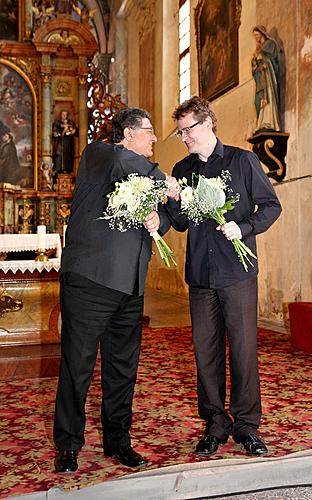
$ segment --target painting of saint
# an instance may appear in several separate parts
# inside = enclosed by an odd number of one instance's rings
[[[18,39],[19,24],[18,21],[18,0],[0,0],[0,39],[17,41]]]
[[[19,73],[14,68],[10,67],[3,63],[0,63],[0,167],[0,184],[5,182],[18,185],[24,188],[34,188],[34,182],[33,141],[33,100],[30,88],[27,83]]]
[[[240,0],[202,0],[199,5],[196,11],[197,29],[197,41],[199,64],[199,74],[200,92],[201,96],[211,100],[221,95],[234,86],[238,84],[238,32],[239,16],[240,10],[236,8]]]

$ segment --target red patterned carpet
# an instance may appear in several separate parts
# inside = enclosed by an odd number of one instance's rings
[[[0,421],[1,443],[0,468],[0,499],[15,494],[45,491],[58,486],[66,490],[80,488],[123,476],[134,472],[103,456],[100,433],[100,385],[98,369],[94,377],[87,404],[88,419],[86,433],[86,444],[79,456],[80,469],[75,475],[59,476],[53,472],[54,450],[52,440],[52,423],[57,378],[0,382]],[[197,416],[196,381],[190,327],[173,328],[145,328],[139,374],[134,406],[133,443],[138,450],[151,460],[153,468],[200,461],[192,452],[198,437],[203,429],[203,424]],[[312,448],[312,356],[292,349],[288,335],[260,329],[259,340],[260,364],[264,415],[261,428],[262,434],[270,449],[270,456],[275,457]],[[247,458],[241,448],[230,440],[210,460],[225,458]]]

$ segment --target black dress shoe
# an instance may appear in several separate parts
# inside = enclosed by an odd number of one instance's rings
[[[112,449],[106,447],[104,450],[105,455],[115,458],[123,465],[134,468],[136,467],[140,467],[144,466],[148,464],[148,460],[146,460],[131,447],[131,445],[124,445]]]
[[[262,440],[256,435],[252,434],[248,434],[248,435],[238,439],[234,439],[236,443],[241,443],[247,452],[248,452],[252,455],[259,456],[266,454],[268,450],[266,446]]]
[[[72,450],[63,450],[59,451],[58,455],[55,460],[55,471],[58,473],[72,473],[76,471],[77,471],[78,467],[77,459],[78,453],[78,451]]]
[[[205,434],[202,439],[200,439],[196,446],[195,453],[202,456],[208,456],[213,454],[217,452],[219,445],[220,444],[224,442],[218,438],[209,434]]]

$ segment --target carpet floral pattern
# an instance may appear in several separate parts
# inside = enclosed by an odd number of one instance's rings
[[[100,409],[101,396],[99,370],[97,366],[87,402],[87,413],[86,444],[79,454],[79,471],[75,474],[61,476],[53,472],[54,449],[52,439],[52,425],[57,378],[0,382],[0,426],[1,440],[0,463],[0,498],[18,494],[49,490],[58,487],[68,490],[81,488],[136,472],[120,465],[110,458],[104,457],[101,446]],[[137,450],[150,459],[150,468],[197,462],[203,460],[192,453],[204,426],[197,414],[196,383],[196,373],[192,348],[191,331],[189,327],[169,328],[144,328],[142,351],[134,404],[134,418],[132,430],[133,444]],[[261,434],[268,446],[271,458],[312,448],[312,356],[291,348],[289,336],[265,330],[259,330],[259,351],[261,382],[264,415],[261,426]],[[221,445],[217,453],[208,460],[226,458],[247,458],[242,449],[230,439],[226,445]]]

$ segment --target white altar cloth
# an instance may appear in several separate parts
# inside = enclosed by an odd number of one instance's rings
[[[42,272],[44,270],[49,271],[54,270],[59,271],[60,267],[60,258],[52,258],[45,262],[38,261],[32,260],[0,261],[0,271],[6,273],[11,270],[14,274],[18,271],[24,272],[27,271],[33,272],[36,271]]]
[[[38,250],[38,236],[35,232],[35,234],[0,234],[0,252],[12,252],[23,251]],[[45,233],[45,249],[56,249],[56,257],[60,258],[62,249],[61,244],[60,235],[57,233]]]

